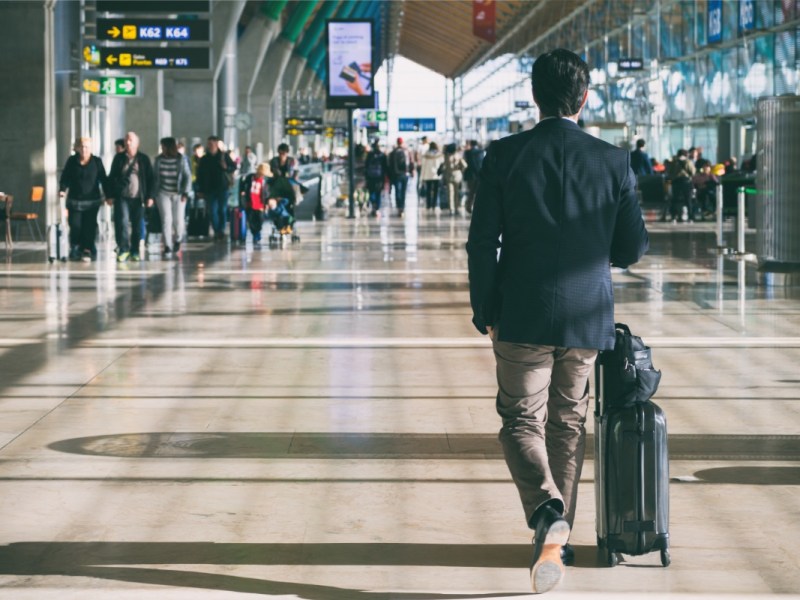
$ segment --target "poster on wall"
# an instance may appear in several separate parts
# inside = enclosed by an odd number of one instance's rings
[[[326,86],[327,94],[326,106],[330,109],[355,108],[374,108],[374,79],[372,70],[373,62],[373,28],[371,20],[328,20],[326,28],[327,59],[328,63]]]

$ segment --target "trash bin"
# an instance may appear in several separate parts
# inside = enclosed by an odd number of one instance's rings
[[[759,212],[756,248],[761,268],[800,269],[800,167],[800,100],[800,95],[784,95],[759,99],[757,105],[757,187],[759,195],[757,208]]]

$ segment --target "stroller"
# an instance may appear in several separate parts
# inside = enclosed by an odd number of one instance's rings
[[[269,238],[269,247],[281,246],[288,242],[300,242],[300,236],[294,231],[296,195],[294,187],[286,177],[276,177],[270,187],[271,197],[264,211],[264,218],[272,224],[272,232]]]

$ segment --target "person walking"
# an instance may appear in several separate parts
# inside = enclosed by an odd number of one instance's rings
[[[369,199],[371,206],[371,216],[379,217],[380,215],[382,196],[385,180],[388,173],[388,163],[386,155],[381,151],[379,141],[375,140],[372,144],[371,149],[366,155],[364,161],[364,169],[367,189],[369,193]]]
[[[225,231],[228,193],[233,183],[233,175],[236,170],[236,166],[229,154],[220,147],[220,137],[210,135],[207,139],[206,153],[200,158],[197,173],[198,197],[206,199],[211,218],[212,227],[217,241],[225,238]]]
[[[125,151],[116,154],[112,162],[109,177],[109,186],[113,193],[114,205],[115,230],[118,254],[117,261],[123,263],[129,260],[140,261],[139,250],[142,232],[143,202],[153,203],[154,177],[152,165],[148,156],[139,151],[140,141],[138,135],[130,130],[125,137]]]
[[[164,242],[164,258],[172,258],[173,252],[178,253],[185,233],[185,214],[186,204],[191,188],[191,169],[187,160],[179,153],[175,137],[165,137],[160,140],[161,152],[155,159],[154,170],[154,186],[157,205],[162,227],[162,234]]]
[[[467,188],[467,197],[465,203],[465,209],[468,214],[471,214],[478,185],[480,169],[485,155],[485,151],[480,146],[477,140],[470,140],[469,147],[464,154],[464,159],[467,165],[467,168],[464,173],[464,178]]]
[[[66,198],[66,207],[68,215],[70,251],[69,258],[74,261],[81,260],[88,262],[96,260],[97,254],[95,241],[97,234],[97,219],[102,200],[102,195],[107,192],[107,176],[101,159],[92,154],[92,140],[87,137],[76,138],[74,146],[75,153],[67,159],[59,181],[59,198]]]
[[[411,154],[404,144],[403,138],[397,138],[397,146],[393,149],[388,158],[389,177],[395,191],[395,199],[398,212],[398,216],[403,217],[405,209],[405,200],[409,176],[410,173],[413,173],[414,167]]]
[[[443,162],[443,158],[435,142],[431,142],[428,149],[422,156],[420,178],[424,183],[424,190],[426,201],[426,206],[429,212],[437,208],[441,174],[440,169]]]
[[[638,139],[636,142],[636,149],[631,152],[631,165],[634,175],[638,176],[651,175],[654,173],[650,158],[645,149],[646,143],[644,139]]]
[[[589,68],[579,55],[559,48],[537,58],[532,67],[532,94],[543,119],[532,129],[491,143],[483,163],[467,244],[470,297],[475,328],[492,338],[499,388],[495,406],[503,422],[499,435],[507,465],[520,494],[527,526],[534,531],[531,584],[537,594],[554,588],[564,577],[564,562],[571,563],[572,553],[567,544],[574,517],[584,453],[589,380],[598,351],[613,349],[615,341],[614,307],[610,265],[625,267],[638,261],[648,248],[648,236],[637,200],[629,153],[582,132],[576,121],[587,99]]]
[[[240,195],[240,206],[244,207],[247,217],[247,221],[252,234],[254,247],[260,247],[262,236],[262,231],[264,216],[270,194],[269,181],[273,176],[269,163],[263,162],[258,165],[255,172],[244,176],[241,180],[239,189]]]
[[[457,144],[453,143],[445,146],[444,151],[444,157],[442,165],[442,180],[444,184],[447,201],[450,215],[456,215],[460,209],[461,188],[461,184],[463,180],[463,174],[467,167],[467,162],[457,153]]]

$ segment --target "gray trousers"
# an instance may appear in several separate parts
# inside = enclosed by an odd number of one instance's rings
[[[507,464],[520,495],[528,525],[532,526],[531,519],[537,508],[549,500],[563,505],[563,513],[571,528],[574,521],[578,485],[583,463],[586,437],[585,426],[589,394],[589,379],[597,354],[596,350],[534,345],[524,345],[494,341],[493,346],[496,359],[498,384],[497,409],[503,423],[499,436]]]
[[[156,198],[157,205],[161,219],[163,236],[165,247],[174,250],[175,248],[175,242],[182,242],[185,234],[185,218],[186,202],[182,200],[182,196],[177,192],[173,192],[159,191]]]

